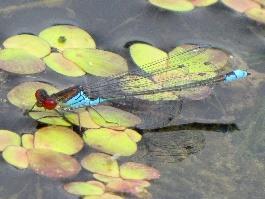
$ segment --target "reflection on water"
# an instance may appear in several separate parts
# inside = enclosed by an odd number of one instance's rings
[[[191,154],[195,154],[199,152],[204,149],[206,142],[206,137],[208,133],[232,133],[238,131],[239,129],[236,124],[212,124],[194,123],[190,123],[192,124],[187,124],[175,126],[172,126],[150,130],[143,130],[143,138],[139,145],[139,150],[134,159],[152,165],[163,165],[171,163],[176,163],[185,159]]]

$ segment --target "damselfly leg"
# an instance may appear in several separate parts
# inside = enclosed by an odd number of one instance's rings
[[[89,108],[90,108],[94,111],[95,111],[98,116],[102,119],[103,119],[104,122],[108,124],[114,124],[118,126],[120,126],[120,124],[115,122],[106,120],[96,109],[95,107],[91,106],[90,107],[86,107],[86,109],[89,113]]]

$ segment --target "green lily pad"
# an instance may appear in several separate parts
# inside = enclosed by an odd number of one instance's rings
[[[217,0],[191,0],[192,4],[197,7],[203,7],[211,5],[219,1]]]
[[[131,113],[124,111],[120,109],[109,106],[105,106],[99,105],[101,106],[97,106],[93,109],[89,109],[89,114],[90,114],[93,121],[99,125],[103,127],[113,127],[117,126],[128,127],[133,127],[139,124],[140,124],[141,120],[140,118],[136,116]]]
[[[113,177],[99,174],[95,173],[94,175],[93,173],[93,177],[98,180],[105,183],[108,182],[116,180],[122,180],[122,178],[118,177]]]
[[[19,35],[15,35],[11,37],[10,37],[3,42],[3,46],[6,48],[10,48],[21,49],[26,52],[31,54],[39,58],[40,58],[44,57],[50,53],[50,45],[44,40],[34,35],[26,34],[21,34]]]
[[[167,53],[159,49],[148,44],[140,43],[135,43],[129,47],[130,53],[130,55],[136,65],[140,68],[146,72],[151,72],[160,68],[166,68],[167,66],[167,61],[168,57]]]
[[[128,67],[127,63],[125,59],[119,55],[108,51],[106,51],[95,49],[68,49],[63,51],[63,56],[77,65],[82,69],[88,73],[93,75],[106,77],[128,71]]]
[[[13,132],[6,130],[0,130],[0,151],[3,151],[6,147],[11,145],[20,146],[21,142],[21,139],[19,135]]]
[[[115,177],[119,177],[119,168],[118,164],[116,160],[112,159],[112,157],[106,154],[100,153],[91,153],[83,158],[81,162],[82,167],[94,173],[96,173],[108,176]]]
[[[63,57],[61,53],[51,53],[50,55],[44,58],[44,61],[49,68],[50,66],[50,68],[58,73],[68,76],[76,77],[80,76],[85,75],[85,72],[78,66],[74,63]]]
[[[28,167],[28,164],[27,149],[24,148],[19,146],[9,146],[5,148],[2,154],[3,157],[6,162],[20,169],[24,169]]]
[[[136,180],[149,180],[158,179],[160,176],[160,172],[157,170],[153,168],[143,164],[132,162],[128,162],[123,164],[120,166],[120,173],[121,177],[125,179]]]
[[[150,184],[148,181],[138,180],[119,180],[115,181],[108,182],[106,188],[114,192],[124,193],[131,194],[140,198],[150,198],[151,195],[145,188],[150,186]]]
[[[241,12],[241,13],[253,8],[260,8],[260,5],[257,3],[251,0],[222,0],[223,3],[227,6],[239,12]]]
[[[86,131],[85,132],[83,136],[84,141],[91,147],[98,150],[109,154],[116,155],[125,156],[129,156],[133,154],[137,151],[137,146],[135,142],[131,140],[129,136],[125,133],[121,131],[117,131],[110,129],[103,128],[99,129],[90,129]]]
[[[64,185],[64,189],[69,193],[76,195],[83,195],[81,196],[90,195],[101,195],[103,194],[105,190],[105,186],[101,183],[100,183],[101,185],[89,181],[87,182],[74,182],[68,183]],[[97,183],[99,183],[98,181]]]
[[[104,193],[103,195],[97,196],[86,196],[81,199],[125,199],[120,196],[116,195],[115,195],[111,193]]]
[[[29,112],[29,116],[33,119],[38,121],[39,122],[47,124],[50,124],[62,126],[72,126],[72,124],[68,122],[60,115],[55,111],[51,110],[47,110],[43,111],[33,111]]]
[[[248,10],[244,13],[248,16],[247,17],[258,22],[265,24],[265,9],[263,8],[253,8]]]
[[[100,128],[100,126],[93,121],[88,111],[84,110],[84,111],[79,112],[80,122],[80,124],[79,123],[78,115],[75,113],[66,113],[65,116],[71,123],[76,125],[79,126],[79,124],[81,127],[94,129],[96,128]]]
[[[27,153],[29,161],[29,166],[32,170],[38,174],[52,178],[65,178],[72,177],[78,174],[81,169],[81,167],[77,161],[77,160],[72,157],[68,155],[45,149],[29,149]]]
[[[131,139],[132,140],[135,142],[139,142],[142,138],[142,137],[143,136],[136,131],[131,129],[127,129],[124,131]]]
[[[167,10],[179,12],[185,12],[193,10],[194,8],[193,4],[190,1],[186,0],[149,0],[150,3],[156,6]]]
[[[39,73],[45,70],[45,65],[42,60],[41,60],[37,57],[29,53],[28,53],[22,49],[13,49],[10,48],[6,49],[0,50],[0,69],[4,70],[8,72],[20,74],[30,74]]]
[[[40,37],[45,40],[53,47],[58,49],[62,51],[63,50],[69,48],[95,48],[96,46],[95,42],[91,36],[87,32],[76,26],[68,25],[56,25],[45,29],[39,33],[39,37]]]
[[[82,149],[84,144],[83,141],[79,135],[70,129],[65,127],[55,126],[48,126],[50,127],[45,127],[40,129],[35,133],[34,142],[34,148],[40,148],[52,150],[54,151],[63,153],[68,155],[72,155],[77,153]]]
[[[41,89],[41,88],[44,89],[50,94],[58,92],[58,89],[48,84],[39,82],[24,82],[14,87],[7,95],[7,97],[10,103],[20,108],[25,109],[30,109],[36,102],[35,94],[36,90]],[[43,108],[40,110],[44,110]]]
[[[22,146],[26,149],[30,149],[34,148],[34,135],[32,134],[23,134],[21,138],[22,140]]]

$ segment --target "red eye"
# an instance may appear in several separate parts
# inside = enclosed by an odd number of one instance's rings
[[[46,99],[42,102],[42,106],[46,109],[51,110],[55,109],[55,108],[57,105],[56,99],[55,101],[53,98],[48,98]]]

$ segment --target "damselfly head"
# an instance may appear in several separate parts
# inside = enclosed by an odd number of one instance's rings
[[[57,107],[57,102],[55,98],[47,94],[49,93],[45,92],[47,91],[43,89],[38,89],[35,93],[36,101],[37,99],[36,106],[40,107],[44,107],[46,109],[51,110],[55,109],[56,105]]]

